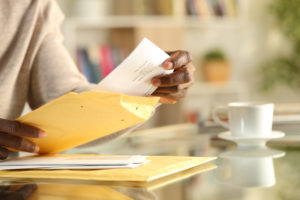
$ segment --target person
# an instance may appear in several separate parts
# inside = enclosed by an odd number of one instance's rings
[[[57,4],[54,0],[0,0],[0,7],[0,92],[1,96],[0,101],[0,159],[6,159],[11,148],[21,151],[32,152],[39,152],[39,146],[24,138],[29,137],[34,138],[43,137],[47,134],[44,131],[28,125],[17,122],[15,119],[20,116],[26,102],[34,109],[62,95],[71,91],[80,92],[91,89],[92,85],[88,83],[84,77],[78,70],[63,44],[62,45],[63,37],[60,30],[60,26],[64,17]],[[188,88],[193,84],[193,74],[195,69],[191,61],[191,57],[189,53],[185,51],[178,50],[173,52],[168,52],[170,56],[162,65],[167,69],[174,69],[174,72],[168,75],[153,77],[152,83],[159,88],[152,95],[163,97],[166,101],[176,101],[184,97]]]

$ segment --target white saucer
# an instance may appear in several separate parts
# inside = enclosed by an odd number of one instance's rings
[[[256,148],[252,149],[238,148],[236,149],[224,152],[219,155],[220,158],[235,158],[239,159],[244,158],[279,158],[285,156],[285,152],[273,149],[265,148]]]
[[[244,137],[232,136],[230,131],[226,131],[219,134],[218,137],[223,138],[221,139],[229,140],[234,142],[240,146],[265,146],[266,142],[269,140],[273,139],[277,139],[285,136],[285,133],[284,133],[280,131],[272,131],[270,136],[260,137]]]

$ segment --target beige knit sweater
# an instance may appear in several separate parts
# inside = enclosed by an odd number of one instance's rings
[[[33,109],[70,91],[83,91],[90,87],[85,78],[81,75],[62,43],[63,37],[59,29],[64,17],[62,13],[54,0],[0,0],[0,118],[13,119],[17,118],[22,111],[25,103],[27,100]]]

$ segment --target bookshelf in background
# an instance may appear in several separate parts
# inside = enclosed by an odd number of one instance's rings
[[[107,5],[108,11],[98,17],[94,14],[87,12],[85,17],[81,14],[80,16],[75,13],[66,19],[64,26],[64,30],[66,37],[66,45],[75,59],[75,57],[78,46],[86,46],[95,41],[95,37],[90,38],[88,34],[82,34],[83,32],[91,34],[100,34],[96,41],[100,44],[118,40],[118,45],[121,44],[121,48],[126,52],[130,52],[143,37],[147,37],[162,48],[167,50],[181,48],[188,49],[190,48],[183,43],[190,30],[199,29],[199,30],[214,29],[226,29],[231,28],[235,29],[239,24],[240,12],[240,0],[98,0],[106,3],[100,5]],[[84,0],[59,0],[69,2],[67,7],[72,10],[72,5],[75,6],[77,1],[82,1]],[[121,36],[122,40],[109,36],[112,34]],[[177,38],[175,39],[167,37],[161,35],[168,35],[172,36],[174,33]],[[84,4],[78,4],[82,6],[89,3],[89,1],[84,1]],[[103,38],[102,34],[108,35]]]
[[[100,53],[92,53],[90,49],[96,49],[94,43],[107,47],[109,54],[113,55],[113,59],[103,59],[109,61],[114,67],[131,52],[136,45],[141,41],[143,37],[147,37],[164,50],[185,49],[190,49],[184,43],[186,33],[191,28],[206,28],[220,26],[228,27],[228,23],[235,25],[235,21],[230,20],[238,17],[238,0],[136,0],[113,0],[108,7],[111,8],[110,14],[102,16],[98,18],[92,17],[75,17],[67,18],[65,25],[66,44],[68,48],[77,62],[81,71],[87,76],[88,80],[94,83],[99,82],[113,67],[105,64],[100,64],[104,61],[99,61]],[[102,0],[108,3],[110,0]],[[96,36],[90,37],[91,33]],[[100,73],[99,75],[94,73]]]

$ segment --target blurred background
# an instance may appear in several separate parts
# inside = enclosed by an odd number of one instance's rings
[[[91,82],[97,83],[124,59],[145,36],[165,51],[181,49],[189,51],[192,55],[194,64],[196,68],[196,82],[185,99],[174,105],[161,106],[154,118],[147,123],[146,127],[151,127],[186,122],[205,124],[209,123],[212,109],[216,106],[234,101],[270,101],[281,105],[279,110],[289,114],[298,115],[300,95],[300,64],[299,60],[300,56],[300,0],[294,0],[266,0],[262,1],[258,0],[57,0],[66,17],[62,30],[65,37],[65,45],[81,70]]]

